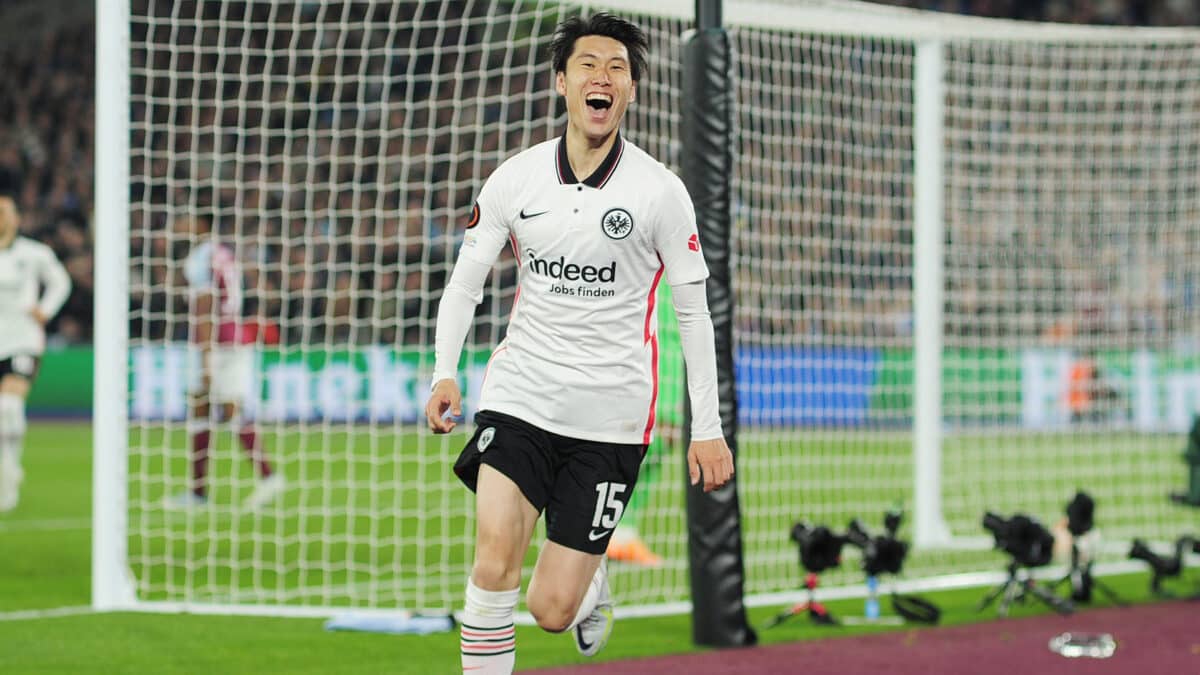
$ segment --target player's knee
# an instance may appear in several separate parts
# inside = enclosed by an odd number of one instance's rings
[[[488,555],[481,549],[478,554],[472,572],[472,578],[475,584],[480,588],[488,590],[506,590],[516,587],[520,582],[521,568],[519,564],[512,564],[506,560],[502,556]]]
[[[569,626],[575,615],[576,610],[567,599],[558,594],[550,595],[531,595],[526,598],[528,608],[539,627],[548,632],[557,633],[565,631]]]
[[[25,377],[10,373],[0,378],[0,395],[6,395],[19,397],[23,400],[28,393],[30,388],[30,383]]]

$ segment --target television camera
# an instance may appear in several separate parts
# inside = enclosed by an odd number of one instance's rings
[[[1009,555],[1011,559],[1007,567],[1008,576],[1006,581],[993,590],[981,602],[977,610],[981,611],[998,598],[1002,598],[997,610],[1000,616],[1006,616],[1012,602],[1023,602],[1030,594],[1060,614],[1070,614],[1075,610],[1070,601],[1058,597],[1048,590],[1037,585],[1032,578],[1031,569],[1048,565],[1053,557],[1054,537],[1040,522],[1030,516],[1019,513],[1007,518],[989,511],[984,514],[982,526],[993,535],[996,547]]]

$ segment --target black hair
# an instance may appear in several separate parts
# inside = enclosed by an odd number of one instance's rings
[[[554,73],[565,72],[568,59],[573,52],[576,41],[582,37],[593,35],[608,37],[622,43],[627,49],[630,60],[631,75],[634,82],[640,81],[641,76],[647,69],[647,59],[648,41],[644,32],[635,24],[605,12],[599,12],[588,17],[574,16],[566,19],[558,25],[550,46]]]
[[[0,166],[0,197],[6,197],[11,198],[15,203],[20,203],[20,194],[22,190],[21,181],[18,173],[8,167]]]

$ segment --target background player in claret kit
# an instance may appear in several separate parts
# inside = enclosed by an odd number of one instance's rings
[[[44,326],[58,311],[69,295],[71,287],[69,275],[50,248],[41,243],[18,235],[20,216],[17,199],[20,191],[16,177],[3,171],[0,175],[0,512],[12,511],[19,504],[19,491],[24,475],[21,460],[26,426],[25,402],[35,378],[45,345]]]
[[[718,411],[713,330],[706,303],[707,268],[700,250],[692,203],[681,181],[660,163],[620,136],[618,128],[646,65],[646,39],[639,27],[604,13],[568,19],[559,25],[551,45],[556,90],[566,101],[568,124],[562,137],[535,146],[506,161],[489,178],[478,196],[459,255],[438,309],[435,374],[426,414],[434,433],[450,432],[462,410],[455,369],[484,283],[503,246],[511,245],[519,263],[519,291],[504,341],[494,350],[481,391],[475,431],[456,463],[455,472],[477,495],[477,551],[467,587],[460,645],[464,673],[511,673],[515,662],[514,610],[518,601],[521,566],[537,520],[545,509],[547,537],[529,585],[525,602],[541,628],[554,632],[571,630],[579,652],[593,656],[606,643],[614,621],[603,554],[637,480],[640,464],[653,435],[658,390],[655,290],[663,278],[672,286],[693,409],[692,441],[688,453],[691,482],[712,491],[733,476],[732,457],[723,437]]]
[[[211,416],[214,403],[218,406],[221,421],[233,425],[241,445],[254,465],[259,481],[244,505],[248,508],[258,508],[271,502],[285,489],[283,474],[274,472],[261,446],[261,438],[251,420],[240,417],[253,362],[252,337],[246,329],[242,315],[242,275],[233,250],[217,241],[207,217],[188,216],[176,222],[176,232],[186,237],[191,247],[183,269],[188,288],[191,341],[199,350],[199,372],[190,394],[189,436],[192,444],[192,483],[189,490],[168,497],[166,503],[169,508],[187,508],[205,505],[208,500],[209,451],[212,432]]]

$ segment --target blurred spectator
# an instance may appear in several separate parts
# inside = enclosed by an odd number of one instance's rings
[[[131,335],[136,339],[182,339],[186,333],[186,308],[176,250],[185,243],[168,230],[178,212],[211,208],[223,239],[231,242],[246,271],[246,320],[277,328],[284,342],[427,343],[441,286],[481,180],[514,151],[558,134],[561,106],[545,88],[546,58],[528,26],[492,12],[487,3],[190,3],[183,18],[174,4],[133,0],[132,104]],[[1081,133],[1066,126],[1074,109],[1116,119],[1160,119],[1165,104],[1154,90],[1109,97],[1057,97],[1043,115],[1006,116],[973,89],[948,89],[950,108],[976,112],[954,121],[963,133],[948,137],[948,170],[964,180],[947,193],[947,336],[974,340],[1043,334],[1062,343],[1109,334],[1167,338],[1192,326],[1200,275],[1180,257],[1200,245],[1194,232],[1156,232],[1144,222],[1162,214],[1144,205],[1179,199],[1138,185],[1158,160],[1096,168],[1084,148],[1032,147],[1037,140]],[[911,158],[911,109],[901,82],[911,75],[905,54],[885,55],[894,74],[858,78],[872,53],[847,44],[819,55],[820,69],[756,61],[756,78],[741,78],[741,100],[791,112],[788,144],[747,123],[735,182],[741,196],[737,247],[762,261],[761,273],[739,276],[739,325],[743,330],[800,336],[800,340],[882,343],[911,338]],[[0,26],[22,26],[0,45],[0,164],[24,174],[25,233],[51,245],[73,277],[73,295],[48,329],[54,343],[87,343],[92,332],[94,26],[89,2],[66,14],[44,11],[41,23],[5,21],[39,6],[31,0],[11,0],[0,7]],[[992,17],[1116,25],[1197,25],[1200,3],[1171,0],[891,0],[886,4]],[[678,156],[669,82],[648,82],[631,114],[629,136],[658,157]],[[480,309],[474,340],[494,342],[515,295],[515,259],[506,252]],[[1091,192],[1067,189],[1089,171],[1115,172],[1132,187],[1088,205]],[[984,182],[975,180],[981,167],[954,163],[978,155],[1029,158],[1036,167],[998,161]],[[1116,214],[1125,209],[1129,221],[1104,232],[1090,226],[1089,213]],[[1167,157],[1174,149],[1154,144],[1115,150],[1117,156]],[[501,64],[482,48],[504,34],[514,45]],[[1194,62],[1165,53],[1153,67],[1190,69]],[[413,22],[393,22],[395,12],[425,12]],[[668,72],[677,55],[666,51],[656,72]],[[1094,251],[1096,265],[1080,268],[1080,251]],[[1125,128],[1114,131],[1126,143],[1141,138]],[[1197,223],[1197,209],[1171,217]],[[503,65],[505,77],[480,75]],[[436,21],[445,29],[415,31]],[[282,84],[287,72],[306,74]]]

